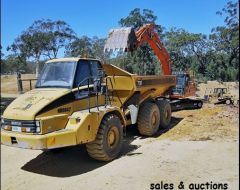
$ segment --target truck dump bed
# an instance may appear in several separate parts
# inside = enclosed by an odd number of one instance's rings
[[[138,94],[139,102],[141,102],[148,98],[152,98],[154,99],[161,96],[165,95],[169,91],[176,85],[176,75],[157,75],[145,76],[141,76],[134,74],[132,74],[113,65],[109,64],[103,64],[104,70],[107,76],[106,80],[109,91],[109,95],[112,95],[112,104],[121,107],[135,94]]]

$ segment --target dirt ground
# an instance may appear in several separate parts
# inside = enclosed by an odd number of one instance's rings
[[[203,108],[199,110],[192,110],[175,112],[172,119],[171,126],[164,131],[160,131],[155,137],[148,138],[144,138],[139,135],[135,125],[128,128],[124,143],[122,154],[118,159],[108,163],[95,161],[89,158],[83,145],[82,146],[66,148],[56,153],[38,151],[34,150],[18,149],[1,145],[1,189],[6,190],[19,189],[17,190],[36,189],[56,189],[77,190],[81,189],[96,190],[110,190],[114,189],[119,190],[125,189],[142,190],[150,189],[150,183],[173,183],[175,190],[182,180],[187,190],[190,183],[227,183],[228,190],[239,190],[238,182],[239,178],[238,167],[239,169],[239,108],[222,105],[205,104]]]
[[[204,97],[204,95],[208,95],[212,93],[215,87],[216,88],[227,88],[227,89],[230,94],[238,99],[239,99],[239,82],[223,82],[221,83],[217,81],[207,81],[206,83],[202,83],[198,84],[198,88],[197,95],[200,97]]]

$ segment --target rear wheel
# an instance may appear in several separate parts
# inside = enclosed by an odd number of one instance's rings
[[[137,125],[138,123],[138,130],[141,135],[150,136],[154,135],[158,130],[159,129],[160,119],[160,112],[157,105],[155,103],[147,102],[148,103],[144,103],[143,106],[141,106],[139,111]]]
[[[203,106],[202,102],[198,102],[197,104],[198,108],[202,108],[202,104]]]
[[[160,126],[163,130],[164,129],[168,127],[171,121],[171,107],[170,103],[166,100],[160,100],[156,103],[158,103],[158,105],[160,112]]]
[[[104,161],[108,161],[112,160],[118,156],[121,150],[122,144],[123,134],[123,130],[122,125],[120,119],[116,115],[112,114],[104,117],[99,128],[95,141],[86,144],[87,151],[90,157],[95,158],[93,159]]]
[[[231,100],[229,99],[227,99],[226,102],[227,105],[230,105],[231,104]]]

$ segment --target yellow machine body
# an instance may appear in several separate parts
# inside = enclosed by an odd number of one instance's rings
[[[93,59],[69,58],[51,60],[45,64],[59,62],[63,63],[69,61],[80,64],[82,60],[87,61],[96,61],[100,63],[105,74],[102,85],[109,90],[106,92],[100,92],[96,95],[92,94],[82,98],[76,98],[76,94],[81,90],[86,91],[93,87],[93,84],[80,86],[77,88],[37,88],[23,94],[13,101],[5,110],[2,117],[1,143],[5,145],[23,148],[36,149],[50,149],[88,143],[95,140],[99,127],[103,118],[108,114],[113,113],[119,117],[123,126],[131,124],[129,117],[127,117],[129,113],[128,106],[134,102],[138,106],[147,99],[154,99],[163,95],[176,85],[176,77],[172,75],[166,76],[140,76],[129,73],[113,65],[105,64],[101,64],[100,61]],[[34,132],[26,132],[28,124],[38,129]]]

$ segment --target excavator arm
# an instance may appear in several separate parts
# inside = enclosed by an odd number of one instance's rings
[[[143,26],[135,33],[136,35],[137,41],[137,45],[136,47],[140,46],[144,43],[148,43],[149,45],[152,49],[159,60],[159,61],[162,66],[164,76],[165,75],[171,75],[171,64],[170,57],[165,47],[164,46],[155,30],[155,26],[152,24],[147,24]]]
[[[135,50],[145,43],[146,43],[151,47],[158,59],[164,75],[172,75],[171,68],[171,61],[168,52],[161,41],[155,29],[155,24],[145,24],[136,32],[130,27],[110,30],[109,35],[105,44],[104,49],[105,52],[117,51],[122,52],[133,51]],[[174,110],[190,108],[200,108],[203,102],[200,100],[191,99],[187,98],[195,95],[197,89],[194,81],[189,80],[189,77],[187,73],[176,74],[177,79],[177,83],[175,88],[168,94],[169,96],[172,108]]]
[[[139,30],[134,33],[133,29],[130,28],[114,29],[110,31],[108,38],[105,44],[104,50],[107,51],[113,51],[117,50],[132,51],[136,49],[142,45],[142,44],[147,43],[151,47],[158,59],[161,67],[162,64],[163,74],[166,75],[171,75],[171,64],[170,57],[166,49],[160,39],[156,31],[155,30],[155,25],[153,24],[144,24]]]

